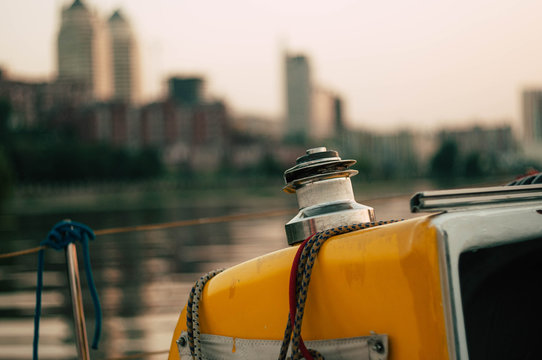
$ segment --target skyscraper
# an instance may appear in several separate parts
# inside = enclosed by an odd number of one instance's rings
[[[334,138],[338,131],[338,127],[337,123],[343,120],[338,117],[342,117],[340,98],[334,92],[319,86],[313,86],[312,93],[312,111],[308,133],[309,138],[313,140],[321,140]],[[337,100],[339,103],[337,106]]]
[[[99,19],[81,0],[75,0],[71,5],[63,9],[60,30],[58,36],[58,51],[57,55],[58,75],[58,81],[64,81],[77,82],[89,87],[90,92],[95,99],[106,99],[110,93],[110,75],[107,56],[107,36]]]
[[[542,89],[532,89],[523,91],[522,97],[523,119],[523,133],[524,140],[530,143],[542,143]]]
[[[542,89],[538,88],[523,90],[522,97],[523,136],[522,146],[524,154],[529,158],[534,159],[538,161],[542,161]]]
[[[285,60],[286,70],[286,108],[287,124],[286,128],[287,132],[286,137],[303,141],[308,138],[311,116],[311,94],[312,90],[309,63],[307,57],[301,55],[291,56],[287,54]]]
[[[108,21],[109,32],[111,40],[112,68],[113,76],[113,99],[128,102],[132,102],[136,101],[138,96],[137,61],[135,42],[131,26],[118,9],[113,14]]]

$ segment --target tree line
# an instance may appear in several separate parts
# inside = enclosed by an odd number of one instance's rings
[[[11,106],[8,101],[0,99],[0,202],[7,196],[16,183],[46,183],[115,180],[131,180],[146,179],[160,176],[164,170],[158,151],[152,148],[132,149],[121,148],[105,143],[83,143],[69,133],[42,128],[38,129],[10,129],[9,120],[11,113]]]

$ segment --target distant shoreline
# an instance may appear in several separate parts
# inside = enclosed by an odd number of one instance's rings
[[[271,208],[284,206],[296,207],[296,196],[282,193],[283,179],[257,178],[202,177],[197,179],[186,180],[178,179],[165,179],[145,181],[123,181],[45,184],[18,185],[1,213],[8,214],[29,214],[71,211],[91,211],[95,209],[126,210],[191,206],[195,203],[200,203],[204,206],[226,204],[232,202],[246,203],[255,202],[264,203]],[[503,184],[512,179],[481,179],[468,182],[464,180],[448,184],[439,185],[429,179],[391,180],[383,180],[371,181],[353,178],[354,191],[358,201],[408,196],[424,190],[495,185]]]

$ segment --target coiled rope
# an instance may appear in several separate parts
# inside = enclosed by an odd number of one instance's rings
[[[279,356],[279,360],[286,360],[287,353],[291,342],[291,355],[289,359],[294,360],[305,358],[306,360],[323,359],[323,356],[314,350],[307,349],[301,336],[301,329],[312,269],[319,251],[323,243],[331,237],[353,231],[401,221],[402,220],[391,220],[389,221],[383,221],[357,224],[345,226],[341,226],[328,230],[323,231],[310,236],[300,245],[294,258],[290,275],[289,290],[289,315]]]
[[[69,244],[78,241],[82,243],[85,271],[90,292],[93,300],[95,315],[95,329],[92,348],[97,349],[101,331],[102,314],[100,304],[91,269],[88,240],[94,240],[95,235],[89,227],[81,223],[68,220],[64,220],[56,224],[48,234],[45,240],[39,244],[43,247],[50,247],[59,251],[66,248]],[[43,286],[44,256],[44,249],[39,249],[38,260],[36,301],[34,324],[33,359],[38,360],[39,327],[41,314],[41,301]]]
[[[187,324],[188,342],[192,358],[200,360],[204,358],[201,351],[199,315],[199,305],[201,301],[203,289],[206,283],[217,274],[221,273],[225,269],[217,269],[219,270],[214,270],[201,277],[194,285],[190,293],[187,305]]]

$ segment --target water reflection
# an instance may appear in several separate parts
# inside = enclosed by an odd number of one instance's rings
[[[256,220],[193,226],[167,230],[101,236],[91,243],[91,261],[104,315],[102,338],[99,351],[92,351],[92,358],[105,358],[135,353],[168,350],[177,319],[194,281],[202,274],[216,268],[228,267],[287,246],[283,226],[292,216],[281,216]],[[295,197],[283,197],[274,200],[256,198],[240,199],[226,195],[216,199],[173,205],[178,200],[172,194],[169,199],[149,207],[135,206],[113,211],[105,211],[96,206],[79,211],[75,210],[59,213],[41,211],[4,216],[1,237],[1,252],[5,252],[34,247],[58,220],[68,217],[87,224],[95,229],[137,225],[269,210],[271,206],[278,209],[295,207]],[[30,359],[32,354],[33,312],[34,312],[37,256],[29,255],[5,260],[0,265],[0,359]],[[67,286],[64,253],[47,250],[46,255],[40,349],[40,359],[76,359],[72,326],[72,312]],[[376,200],[364,202],[376,207],[379,219],[412,217],[408,210],[408,197],[395,197],[384,201]],[[87,289],[86,278],[82,275],[82,282],[88,334],[91,339],[94,330],[93,305]],[[161,354],[153,358],[166,358]]]

